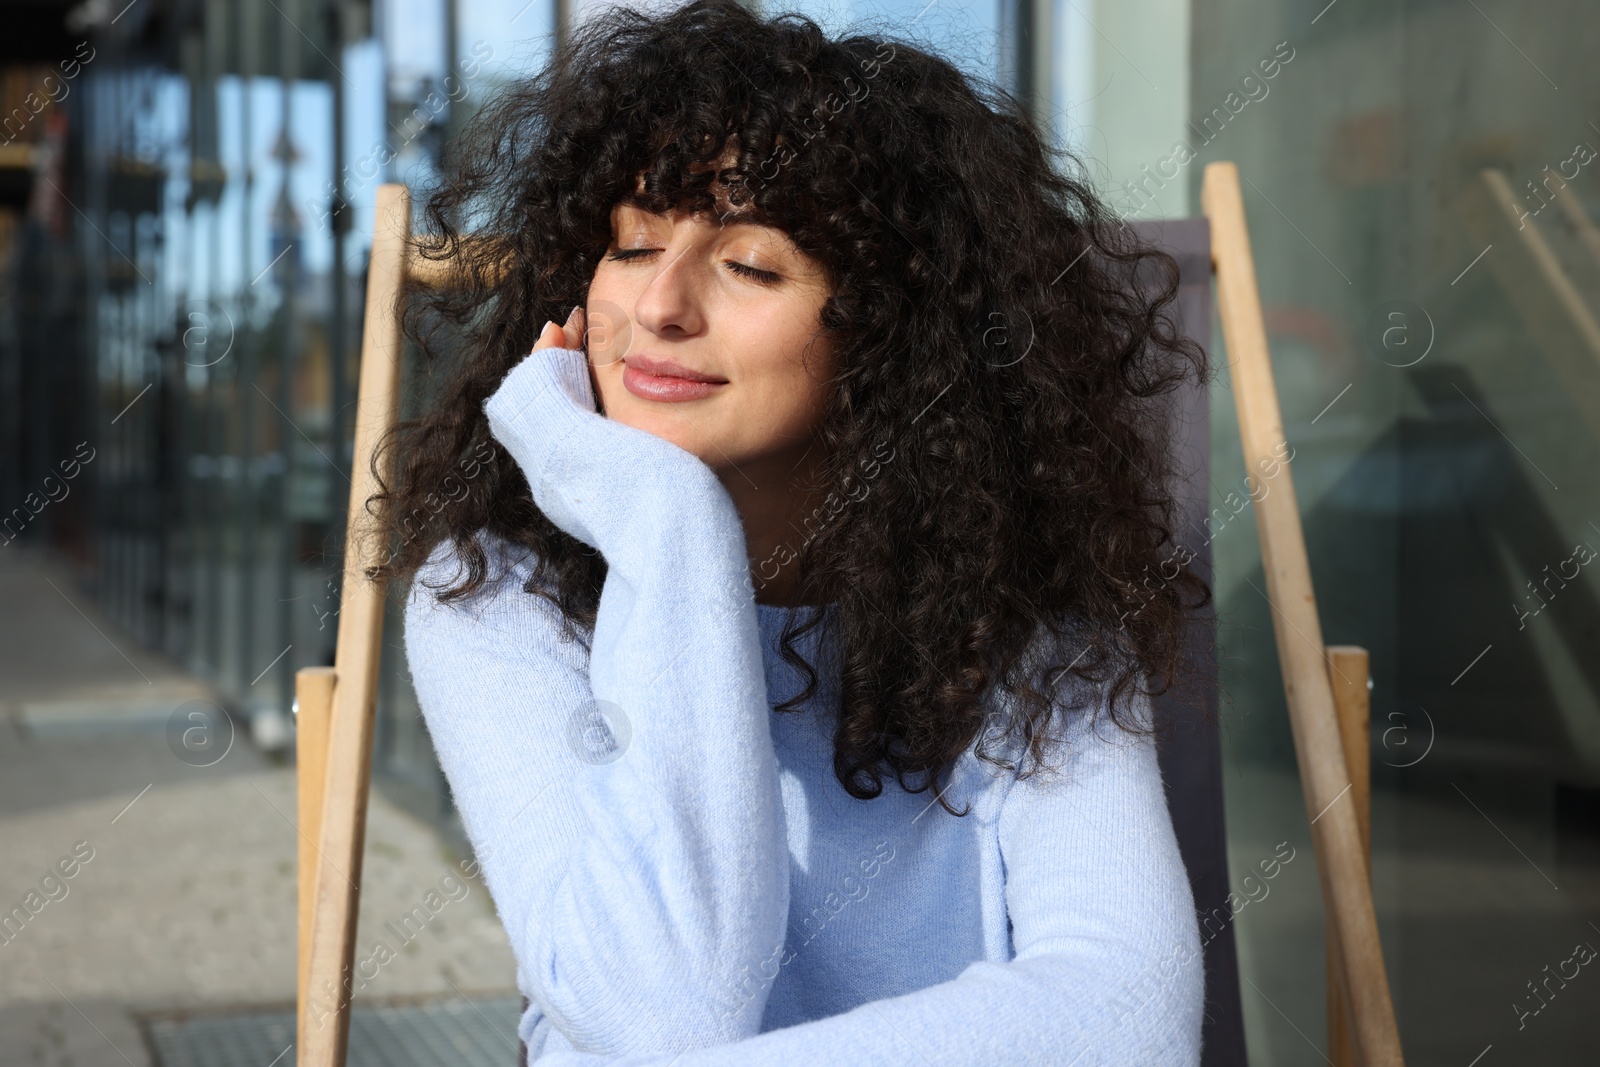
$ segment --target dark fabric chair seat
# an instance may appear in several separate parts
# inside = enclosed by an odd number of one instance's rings
[[[1155,698],[1159,759],[1174,827],[1191,884],[1202,933],[1207,996],[1201,1067],[1243,1067],[1247,1062],[1234,928],[1228,903],[1229,879],[1216,685],[1207,685],[1201,692],[1169,693]],[[1137,236],[1174,256],[1180,269],[1180,288],[1175,318],[1183,333],[1211,352],[1212,271],[1209,221],[1201,218],[1133,223]],[[1204,534],[1210,499],[1209,395],[1204,385],[1187,382],[1182,399],[1184,426],[1179,453],[1184,482],[1172,488],[1182,504],[1179,541],[1195,555],[1190,565],[1210,584],[1214,577],[1212,554]],[[1186,658],[1201,679],[1218,677],[1214,604],[1195,622],[1186,640]]]

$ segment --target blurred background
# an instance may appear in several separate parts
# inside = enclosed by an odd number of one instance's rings
[[[356,373],[375,187],[390,180],[425,188],[444,144],[498,87],[539,67],[556,38],[595,9],[576,0],[0,0],[0,909],[0,1065],[291,1063],[295,980],[294,671],[333,660]],[[766,11],[801,10],[833,30],[863,21],[915,39],[1019,94],[1125,218],[1197,216],[1202,168],[1215,159],[1238,163],[1326,643],[1363,645],[1372,653],[1373,885],[1400,1029],[1412,1064],[1593,1064],[1600,976],[1550,979],[1581,945],[1600,946],[1600,589],[1589,563],[1600,549],[1600,7],[1582,0],[985,0],[754,3]],[[1249,1062],[1272,1066],[1328,1063],[1321,898],[1298,776],[1221,337],[1212,392],[1212,521],[1190,535],[1214,552],[1230,865],[1240,878],[1292,847],[1295,856],[1236,919]],[[386,631],[358,946],[384,936],[397,950],[358,991],[351,1064],[511,1064],[516,1059],[514,966],[482,883],[464,874],[468,853],[408,684],[396,611]]]

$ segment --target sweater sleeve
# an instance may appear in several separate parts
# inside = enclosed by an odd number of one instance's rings
[[[1023,1067],[1094,1067],[1131,1064],[1191,1067],[1199,1063],[1204,982],[1192,896],[1168,815],[1153,742],[1104,722],[1097,726],[1075,724],[1066,731],[1070,754],[1054,781],[1042,773],[1012,780],[998,810],[998,830],[1005,871],[1005,898],[1015,953],[1010,961],[974,961],[958,977],[908,994],[869,1002],[835,1016],[680,1055],[597,1057],[556,1051],[537,1060],[541,1067],[803,1067],[818,1063],[854,1062],[925,1067],[989,1067],[997,1062]]]
[[[758,1032],[771,982],[749,999],[728,1003],[725,974],[783,943],[788,910],[789,860],[744,534],[736,509],[710,468],[676,445],[595,414],[582,351],[536,351],[515,368],[485,405],[491,431],[518,463],[541,510],[565,530],[601,551],[609,567],[588,652],[559,638],[560,612],[546,600],[505,581],[482,610],[441,603],[414,584],[407,608],[406,646],[415,687],[440,761],[514,950],[523,989],[575,1049],[608,1054],[722,1044]]]

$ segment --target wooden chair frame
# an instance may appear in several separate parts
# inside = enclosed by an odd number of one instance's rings
[[[1254,485],[1269,471],[1275,484],[1254,506],[1299,771],[1328,920],[1329,1024],[1331,1049],[1367,1067],[1400,1067],[1403,1059],[1378,932],[1369,876],[1369,799],[1370,749],[1367,728],[1367,653],[1359,648],[1325,648],[1289,463],[1277,471],[1275,449],[1285,440],[1236,165],[1220,161],[1205,167],[1201,204],[1212,225],[1213,267],[1246,467]]]
[[[1338,1066],[1399,1067],[1403,1062],[1370,888],[1368,656],[1361,647],[1324,647],[1291,473],[1272,453],[1284,438],[1236,166],[1213,162],[1205,170],[1202,206],[1211,223],[1213,267],[1247,470],[1273,473],[1274,488],[1254,506],[1296,750],[1327,914],[1330,1056]],[[299,895],[298,1067],[344,1067],[349,1037],[350,993],[386,588],[365,578],[377,540],[360,536],[370,521],[364,503],[377,489],[370,469],[375,446],[397,417],[402,349],[399,303],[405,281],[436,286],[448,278],[438,261],[422,259],[410,239],[410,196],[403,185],[378,187],[361,359],[342,599],[334,667],[308,667],[297,672]]]
[[[407,276],[433,285],[444,279],[435,262],[421,259],[410,239],[411,198],[404,184],[387,183],[377,189],[361,355],[341,602],[334,667],[303,667],[296,676],[299,843],[299,958],[297,1028],[297,1064],[344,1067],[348,1043],[350,992],[361,875],[386,584],[367,580],[366,569],[376,563],[377,541],[360,535],[370,528],[365,503],[377,490],[371,464],[378,441],[397,422],[403,351],[399,303]]]

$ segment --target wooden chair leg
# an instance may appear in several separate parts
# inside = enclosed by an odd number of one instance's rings
[[[379,488],[372,464],[378,442],[396,421],[402,351],[400,304],[410,239],[410,196],[404,185],[389,183],[378,187],[363,336],[335,670],[316,854],[312,857],[317,876],[310,911],[312,927],[306,967],[307,1001],[299,1023],[298,1067],[344,1067],[348,1044],[352,974],[386,591],[384,583],[368,580],[367,569],[379,562],[383,547],[368,536],[371,520],[364,505]]]
[[[1399,1067],[1404,1063],[1378,931],[1365,858],[1353,807],[1342,797],[1352,786],[1346,765],[1289,459],[1278,457],[1285,440],[1237,167],[1230,162],[1214,162],[1205,167],[1201,201],[1211,225],[1218,305],[1228,355],[1243,449],[1252,488],[1265,487],[1254,509],[1295,748],[1327,914],[1338,933],[1359,1047],[1371,1067]]]
[[[329,728],[331,721],[335,668],[322,666],[301,668],[296,674],[296,751],[298,854],[298,936],[297,1025],[303,1028],[307,1003],[309,966],[315,895],[315,882],[325,779]],[[298,1040],[303,1042],[305,1034],[298,1034]]]
[[[1327,646],[1330,672],[1344,753],[1350,777],[1352,797],[1356,809],[1363,850],[1367,857],[1369,873],[1371,856],[1370,803],[1370,739],[1369,655],[1366,649],[1356,646]],[[1328,980],[1327,987],[1329,1059],[1335,1067],[1361,1067],[1349,1004],[1342,956],[1333,924],[1329,922],[1326,935]]]

